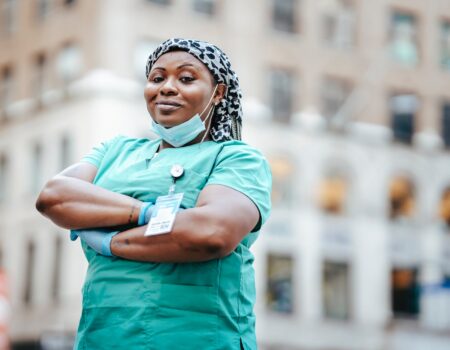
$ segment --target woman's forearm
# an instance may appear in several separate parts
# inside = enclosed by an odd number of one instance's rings
[[[259,213],[257,208],[251,200],[243,194],[228,187],[219,185],[209,185],[201,192],[195,208],[187,209],[177,213],[172,231],[170,233],[153,236],[143,236],[147,226],[143,226],[119,233],[113,237],[110,245],[112,254],[130,260],[158,262],[184,262],[205,261],[224,257],[230,254],[242,240],[256,225],[259,219]]]
[[[213,259],[220,258],[229,254],[225,245],[221,238],[220,228],[214,223],[204,218],[197,208],[188,210],[178,213],[173,230],[169,233],[151,236],[144,236],[147,225],[124,231],[114,236],[111,242],[111,251],[113,255],[131,260],[140,261],[163,262],[186,262],[205,261]]]
[[[49,181],[41,193],[36,203],[36,208],[43,214],[59,226],[64,228],[71,229],[103,227],[110,227],[136,223],[137,222],[142,202],[131,197],[113,192],[107,190],[86,181],[67,176],[57,176]]]

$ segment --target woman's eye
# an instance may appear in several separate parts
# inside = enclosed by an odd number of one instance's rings
[[[162,81],[163,79],[163,78],[159,76],[154,76],[156,77],[151,77],[150,80],[151,82],[158,83]]]
[[[194,81],[195,79],[195,78],[188,76],[183,76],[185,77],[181,77],[180,80],[185,83],[188,82]]]

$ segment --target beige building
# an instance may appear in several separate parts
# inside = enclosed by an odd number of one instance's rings
[[[80,159],[94,144],[118,133],[151,138],[149,117],[142,98],[146,57],[158,43],[169,37],[194,37],[215,43],[227,52],[240,78],[245,100],[244,138],[264,151],[272,162],[274,177],[274,212],[255,248],[258,293],[258,337],[262,349],[444,349],[449,342],[450,282],[449,196],[450,172],[448,168],[450,140],[450,2],[446,0],[188,0],[36,0],[32,1],[0,0],[0,263],[8,274],[11,306],[10,332],[14,345],[23,347],[39,340],[46,349],[65,349],[75,331],[80,313],[80,291],[86,266],[79,244],[68,241],[68,235],[34,211],[34,200],[44,182],[66,166]]]

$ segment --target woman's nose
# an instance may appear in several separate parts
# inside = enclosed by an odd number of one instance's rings
[[[176,94],[177,92],[177,91],[174,78],[167,78],[163,83],[160,90],[161,94],[165,95]]]

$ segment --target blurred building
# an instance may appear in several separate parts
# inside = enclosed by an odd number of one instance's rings
[[[36,0],[30,1],[0,0],[0,264],[6,272],[12,315],[9,327],[15,349],[28,349],[38,343],[45,349],[69,349],[80,315],[80,291],[86,266],[79,244],[68,241],[68,235],[34,211],[35,197],[46,180],[81,157],[96,143],[117,134],[151,137],[149,119],[142,96],[146,58],[155,46],[168,37],[193,37],[217,43],[229,55],[240,78],[245,98],[244,139],[263,150],[271,162],[274,176],[273,214],[255,247],[258,298],[256,310],[260,349],[448,349],[450,341],[450,159],[450,4],[448,0],[192,0]]]

